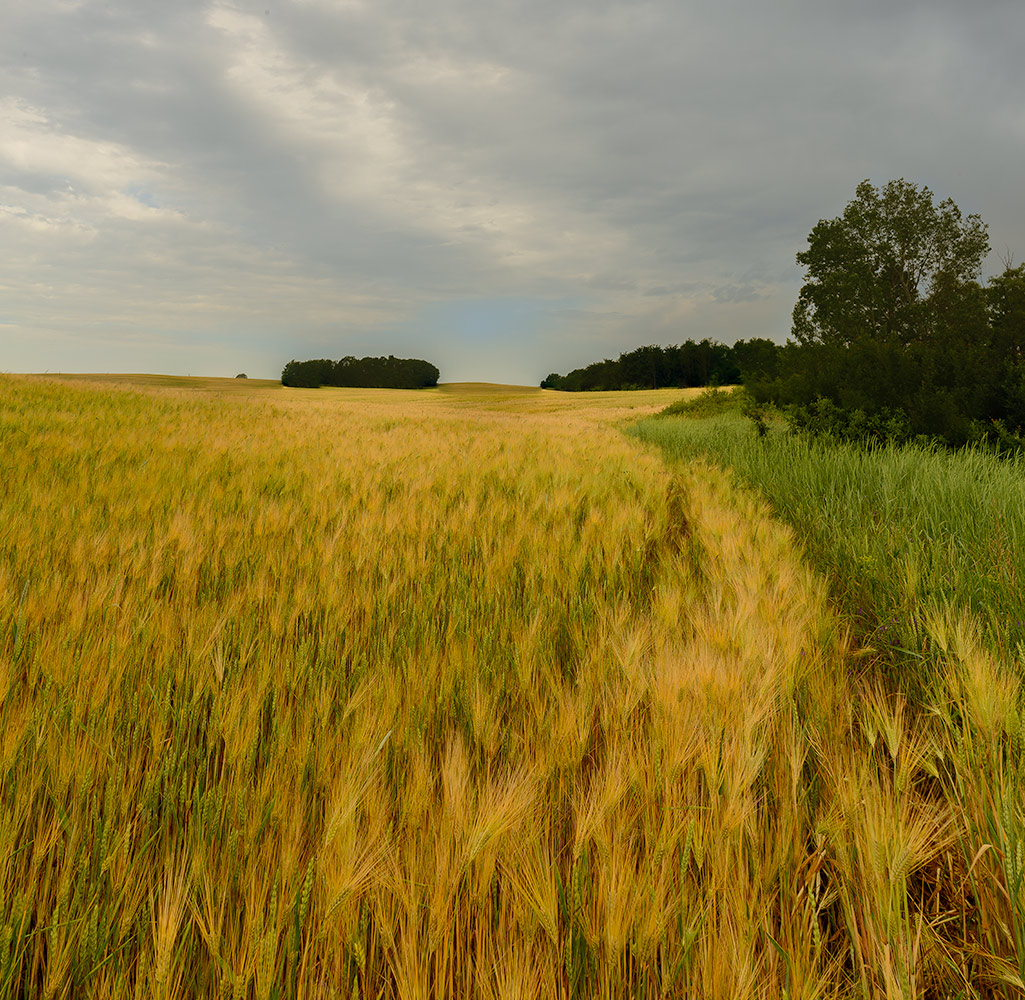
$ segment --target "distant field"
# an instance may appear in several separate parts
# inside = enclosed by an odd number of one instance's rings
[[[281,387],[280,381],[274,380],[158,375],[150,374],[91,373],[87,374],[62,374],[27,376],[48,381],[57,380],[64,382],[81,383],[96,385],[118,385],[142,388],[178,388],[190,390],[237,391],[250,391],[256,388]]]
[[[992,842],[972,863],[956,812],[939,791],[1005,750],[1004,715],[976,722],[993,702],[991,662],[959,639],[976,672],[952,687],[966,732],[920,727],[915,711],[877,686],[862,684],[822,580],[803,563],[792,534],[725,474],[699,461],[670,465],[621,429],[684,395],[682,391],[571,394],[469,383],[422,391],[286,389],[273,382],[122,376],[58,378],[0,376],[0,899],[0,997],[630,997],[773,998],[1007,996],[1018,974],[998,929],[1013,910],[985,910],[997,937],[981,936],[977,911],[1020,887],[999,881],[1014,844]]]
[[[342,394],[351,401],[359,398],[379,405],[399,399],[409,402],[411,398],[441,395],[449,400],[495,408],[510,404],[522,410],[525,403],[532,410],[574,410],[597,408],[612,416],[616,414],[627,416],[655,412],[672,401],[698,394],[700,389],[667,389],[630,392],[600,392],[566,393],[526,386],[476,382],[442,383],[434,389],[403,390],[395,397],[395,390],[324,387],[317,389],[288,389],[276,380],[220,378],[139,374],[63,374],[24,376],[31,379],[146,389],[178,389],[189,392],[203,391],[208,393],[253,396],[261,396],[267,400],[298,399],[309,405],[319,396],[335,400]]]

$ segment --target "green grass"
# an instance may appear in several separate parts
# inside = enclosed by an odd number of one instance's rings
[[[778,514],[794,527],[815,564],[833,580],[835,591],[863,639],[875,647],[926,655],[932,647],[924,618],[944,610],[968,615],[980,624],[985,643],[1003,659],[1022,658],[1025,639],[1025,461],[1000,459],[975,449],[952,452],[917,446],[891,446],[869,449],[814,442],[778,429],[759,440],[749,422],[734,414],[709,420],[648,419],[630,429],[637,437],[660,446],[669,458],[680,460],[701,455],[728,469],[762,493]]]

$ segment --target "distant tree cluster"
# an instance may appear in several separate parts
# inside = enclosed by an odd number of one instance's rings
[[[986,226],[977,215],[963,216],[951,199],[935,204],[931,190],[900,179],[877,188],[865,180],[840,217],[818,222],[797,260],[807,271],[793,314],[792,340],[783,348],[776,377],[757,379],[749,388],[760,402],[771,401],[783,407],[794,427],[843,439],[900,441],[926,438],[955,446],[984,441],[1012,449],[1025,445],[1025,266],[1014,267],[1008,257],[1003,273],[982,284],[978,279],[989,245]]]
[[[768,339],[755,338],[729,346],[707,339],[697,342],[690,340],[676,346],[646,346],[621,354],[617,360],[606,359],[572,371],[564,376],[554,373],[547,376],[541,383],[541,387],[569,391],[637,390],[670,387],[696,387],[712,385],[727,385],[756,380],[765,381],[777,378],[780,346]]]
[[[418,389],[437,385],[440,374],[438,367],[423,360],[397,358],[393,356],[356,358],[348,356],[336,361],[321,359],[302,361],[291,360],[283,369],[281,381],[284,386],[314,388],[323,386]]]

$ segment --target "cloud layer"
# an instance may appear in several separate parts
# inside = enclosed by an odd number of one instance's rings
[[[516,0],[433,0],[260,0],[259,4],[193,0],[10,0],[0,52],[0,368],[12,370],[139,370],[276,376],[289,357],[376,353],[416,354],[439,363],[445,378],[525,382],[648,342],[785,335],[801,275],[793,260],[817,218],[839,214],[860,180],[905,176],[984,216],[996,250],[1025,255],[1025,201],[1019,196],[1025,132],[1019,47],[1025,10],[1016,2],[945,3],[712,0]]]

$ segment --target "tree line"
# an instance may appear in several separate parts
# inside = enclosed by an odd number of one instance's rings
[[[440,376],[440,370],[429,362],[417,359],[402,359],[390,355],[386,357],[344,357],[336,361],[321,359],[288,362],[282,372],[281,381],[284,386],[314,388],[325,386],[416,389],[436,386]]]
[[[746,341],[741,340],[730,346],[708,339],[697,342],[690,340],[675,346],[648,345],[620,354],[617,360],[606,359],[574,370],[565,375],[550,373],[541,383],[541,387],[569,391],[596,391],[649,389],[671,387],[696,387],[714,385],[728,385],[755,379],[766,381],[777,377],[781,346],[765,338],[754,338]]]
[[[550,374],[541,387],[570,390],[603,390],[745,384],[752,402],[749,411],[763,431],[765,426],[760,407],[774,403],[794,429],[814,435],[869,442],[931,441],[956,447],[979,442],[1005,450],[1025,449],[1025,265],[1015,266],[1008,253],[1001,273],[981,281],[982,264],[990,249],[987,227],[977,214],[963,215],[951,198],[937,203],[931,190],[901,179],[878,186],[862,181],[840,217],[818,221],[796,258],[806,273],[793,313],[790,339],[782,346],[761,337],[727,346],[707,339],[671,347],[646,346],[562,375]]]

